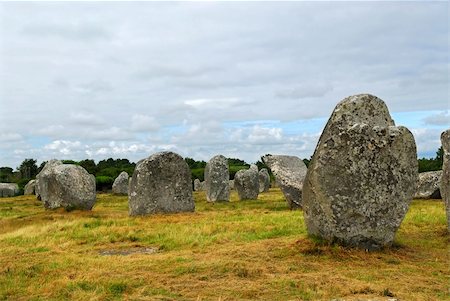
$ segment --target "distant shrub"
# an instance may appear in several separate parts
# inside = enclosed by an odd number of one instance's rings
[[[107,176],[96,176],[96,187],[97,191],[107,191],[112,189],[112,185],[114,181],[114,178]]]
[[[201,181],[204,181],[204,168],[198,168],[194,169],[191,169],[192,179],[193,180],[197,178]]]

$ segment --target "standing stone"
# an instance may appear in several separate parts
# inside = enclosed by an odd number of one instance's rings
[[[277,185],[279,186],[284,195],[290,209],[294,210],[302,208],[302,193],[304,180],[307,172],[307,168],[303,160],[295,156],[279,155],[267,155],[262,157],[263,162],[270,168],[275,177]]]
[[[229,185],[229,173],[228,162],[226,158],[221,155],[217,155],[210,159],[205,168],[204,173],[205,182],[205,186],[207,201],[211,202],[222,201],[229,201],[230,192]]]
[[[115,180],[112,186],[112,190],[113,194],[123,195],[127,195],[128,193],[129,176],[127,172],[124,171],[123,170]]]
[[[45,208],[50,209],[63,208],[68,211],[77,209],[82,210],[91,210],[95,203],[96,199],[96,186],[95,177],[87,172],[83,167],[70,164],[63,164],[59,165],[54,165],[39,174],[39,192]]]
[[[347,97],[337,105],[327,123],[316,148],[307,173],[303,188],[303,207],[305,220],[309,234],[321,237],[329,241],[371,250],[392,244],[396,232],[408,209],[416,188],[418,169],[416,147],[413,135],[407,128],[395,125],[384,102],[375,96],[364,94]]]
[[[201,182],[197,177],[194,181],[194,191],[198,191],[202,190],[201,187],[202,189],[201,185],[202,186]]]
[[[56,166],[64,164],[62,162],[62,161],[54,159],[50,160],[44,165],[44,166],[42,170],[38,173],[36,177],[35,188],[35,193],[38,200],[41,200],[40,190],[43,185],[44,187],[44,184],[40,182],[40,178],[49,170],[53,167]]]
[[[229,180],[229,188],[230,190],[234,190],[235,189],[234,184],[234,178],[233,180]]]
[[[24,195],[33,195],[35,194],[36,180],[31,180],[25,185],[24,190]]]
[[[17,184],[15,183],[0,183],[0,197],[12,197],[18,194],[19,192],[19,188]]]
[[[441,142],[444,153],[443,160],[443,171],[441,179],[440,188],[440,192],[445,204],[447,219],[447,224],[448,232],[450,232],[450,128],[441,134]]]
[[[129,202],[129,213],[131,216],[152,214],[159,213],[169,213],[194,211],[195,207],[192,192],[192,187],[191,172],[187,164],[182,157],[175,153],[171,152],[159,152],[149,157],[136,166],[130,185]]]
[[[256,165],[251,165],[249,169],[245,170],[244,169],[240,170],[235,174],[234,183],[235,190],[237,190],[240,200],[253,199],[257,199],[259,192],[259,176],[258,169]]]
[[[270,177],[268,172],[267,169],[264,168],[259,171],[259,193],[261,193],[269,191],[270,187]]]
[[[440,199],[441,197],[440,190],[439,186],[440,186],[442,174],[442,170],[437,171],[431,171],[427,172],[419,173],[418,183],[417,184],[417,188],[414,197],[416,199]]]

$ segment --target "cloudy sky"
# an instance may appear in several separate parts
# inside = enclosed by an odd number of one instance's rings
[[[160,150],[172,150],[184,156],[205,160],[218,153],[252,162],[267,153],[296,155],[303,158],[311,156],[321,132],[335,105],[346,96],[362,93],[375,94],[386,102],[397,124],[407,126],[415,136],[420,158],[433,156],[440,145],[439,134],[450,126],[449,105],[449,2],[388,2],[168,2],[102,2],[55,3],[39,2],[0,2],[0,166],[16,167],[26,158],[35,158],[39,162],[52,158],[80,160],[85,159],[128,158],[134,162]]]

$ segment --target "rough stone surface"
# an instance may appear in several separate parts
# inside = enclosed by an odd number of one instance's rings
[[[49,160],[44,166],[42,170],[38,173],[36,177],[35,188],[35,193],[38,200],[41,200],[40,190],[43,185],[43,184],[40,183],[40,178],[44,176],[43,175],[53,167],[56,166],[64,164],[62,162],[62,161],[54,159],[50,160]]]
[[[24,195],[33,195],[35,194],[36,180],[31,180],[25,185],[24,190]]]
[[[440,199],[441,197],[439,186],[440,186],[442,174],[442,170],[438,171],[432,171],[420,173],[418,179],[417,188],[414,197],[416,199]]]
[[[334,110],[321,136],[310,164],[303,188],[303,207],[305,220],[309,234],[342,244],[371,250],[390,245],[408,209],[416,188],[418,169],[416,147],[413,135],[407,128],[395,125],[384,102],[375,96],[364,94],[349,97],[340,102]]]
[[[77,209],[82,210],[91,210],[95,203],[96,199],[96,186],[95,177],[87,172],[83,167],[70,164],[62,164],[60,165],[54,165],[46,169],[45,172],[39,174],[39,192],[45,208],[50,209],[60,208],[61,207],[69,211]]]
[[[19,191],[19,188],[17,184],[15,183],[0,183],[0,197],[12,197],[16,195]]]
[[[284,195],[289,207],[294,210],[302,208],[302,195],[303,183],[307,172],[307,168],[303,160],[295,156],[279,155],[267,155],[262,157],[263,162],[270,168],[276,179],[277,186],[279,186]]]
[[[249,169],[245,170],[240,170],[235,174],[234,181],[234,185],[235,189],[238,193],[240,200],[253,199],[257,199],[259,192],[259,176],[258,169],[256,165],[251,165]]]
[[[182,157],[175,153],[171,152],[159,152],[149,157],[136,166],[130,185],[129,200],[129,213],[131,216],[152,214],[159,213],[169,213],[194,211],[195,207],[192,192],[192,187],[191,172],[187,164]]]
[[[201,191],[202,189],[202,185],[201,181],[197,178],[194,180],[194,184],[193,187],[194,191]]]
[[[224,201],[229,201],[230,194],[229,181],[229,173],[228,162],[226,158],[221,155],[217,155],[210,159],[206,166],[204,171],[205,185],[205,189],[206,193],[207,201],[211,202]]]
[[[234,184],[234,178],[233,180],[229,180],[229,186],[230,190],[234,190],[235,189]]]
[[[112,186],[112,190],[113,194],[123,195],[127,195],[128,193],[129,176],[127,172],[124,171],[123,170],[115,180]]]
[[[270,177],[268,172],[267,169],[264,168],[259,171],[259,192],[261,193],[269,191],[270,187]]]
[[[440,188],[440,192],[445,205],[447,217],[447,225],[449,233],[450,231],[450,128],[441,134],[441,142],[443,149],[444,153],[443,160],[443,171],[441,179]]]

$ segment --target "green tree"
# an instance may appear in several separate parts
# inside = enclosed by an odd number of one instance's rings
[[[36,164],[37,161],[33,159],[25,159],[18,168],[18,170],[22,179],[29,179],[33,178],[37,175],[38,171],[38,168]]]
[[[0,182],[7,183],[12,181],[13,173],[13,168],[7,167],[0,167]]]

